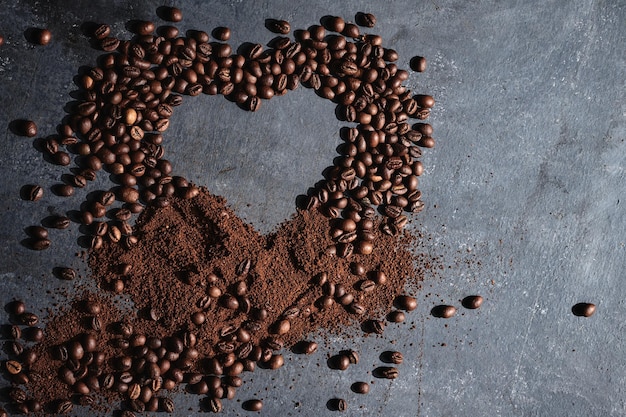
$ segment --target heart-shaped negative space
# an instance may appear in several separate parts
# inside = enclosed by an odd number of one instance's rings
[[[94,26],[94,40],[108,53],[100,57],[99,64],[78,77],[82,98],[61,128],[62,139],[48,138],[42,147],[51,160],[62,165],[70,164],[62,145],[81,157],[68,185],[83,187],[103,167],[118,184],[85,203],[79,219],[89,230],[89,266],[101,292],[84,292],[65,310],[48,320],[45,340],[33,348],[39,359],[29,364],[30,371],[40,375],[58,375],[64,384],[49,384],[45,379],[29,381],[29,393],[55,411],[68,406],[65,399],[74,392],[83,398],[99,391],[126,399],[128,408],[153,409],[154,399],[185,381],[189,392],[206,395],[209,408],[215,412],[220,400],[241,384],[240,374],[258,365],[274,369],[284,364],[280,351],[285,345],[297,352],[313,353],[315,344],[304,339],[320,327],[338,331],[351,323],[360,323],[364,331],[381,333],[392,305],[408,311],[416,307],[412,297],[396,298],[404,289],[407,278],[419,280],[421,272],[411,247],[417,241],[402,230],[408,219],[406,212],[418,212],[423,208],[417,178],[423,172],[420,147],[433,147],[430,124],[409,125],[409,118],[425,119],[434,103],[431,96],[415,96],[402,85],[409,73],[396,67],[397,52],[383,47],[380,36],[360,33],[359,28],[338,17],[325,17],[320,25],[295,31],[295,40],[285,36],[291,31],[287,22],[268,23],[268,28],[282,32],[266,50],[259,44],[245,44],[234,54],[223,29],[213,33],[222,38],[211,42],[206,32],[191,31],[183,38],[171,27],[156,30],[151,22],[133,22],[137,36],[125,42],[112,37],[107,25]],[[222,199],[174,174],[172,163],[163,158],[170,117],[185,95],[222,94],[245,110],[258,111],[262,102],[301,86],[312,89],[321,97],[337,103],[336,116],[350,124],[340,131],[339,155],[323,173],[324,178],[309,189],[295,215],[271,234],[261,235],[237,216]],[[117,309],[112,301],[116,293],[124,296],[135,306],[130,312]],[[387,320],[401,322],[404,316],[396,311]],[[79,375],[73,368],[81,369],[82,358],[92,358]],[[134,226],[130,227],[131,214],[141,212]]]

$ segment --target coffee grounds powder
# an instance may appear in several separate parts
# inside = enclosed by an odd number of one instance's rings
[[[407,279],[414,283],[422,278],[421,266],[427,263],[411,255],[417,240],[407,233],[394,237],[378,232],[373,253],[369,255],[353,255],[349,260],[337,257],[332,251],[329,220],[316,210],[300,211],[270,234],[262,235],[236,215],[226,204],[225,200],[202,189],[194,199],[172,198],[170,206],[163,208],[148,207],[138,219],[134,231],[140,240],[130,250],[112,242],[90,252],[89,263],[93,278],[103,291],[79,295],[69,309],[63,310],[47,321],[45,341],[34,347],[39,358],[31,367],[31,380],[28,386],[29,396],[54,408],[54,401],[72,397],[74,389],[59,381],[57,376],[63,364],[53,356],[54,347],[75,340],[82,341],[87,333],[95,336],[97,344],[93,351],[103,353],[107,359],[101,366],[102,375],[115,372],[115,361],[133,350],[115,344],[119,338],[133,339],[117,333],[119,322],[130,324],[133,336],[140,335],[162,339],[190,332],[196,336],[197,357],[187,362],[186,373],[205,372],[204,365],[209,358],[223,359],[228,353],[218,347],[226,340],[231,342],[235,349],[245,344],[224,335],[224,329],[244,328],[251,322],[258,324],[250,332],[250,346],[273,346],[269,341],[290,347],[320,329],[339,333],[371,318],[382,319],[391,308],[394,298],[403,291]],[[321,286],[315,283],[321,273],[326,273],[328,281],[344,287],[366,311],[358,317],[336,301],[322,309],[319,301],[329,290],[328,284]],[[383,271],[388,280],[368,291],[361,290],[360,283],[378,272]],[[248,298],[251,308],[228,309],[224,305],[226,293],[237,299]],[[100,389],[100,396],[106,403],[119,398],[118,392]],[[276,323],[289,316],[289,331],[276,335]],[[218,287],[223,296],[206,299],[211,287]],[[94,331],[90,322],[96,316],[101,320],[101,331]],[[98,304],[100,310],[97,314],[87,313],[87,304]],[[118,280],[123,281],[123,291],[118,297],[113,290]],[[363,266],[364,275],[353,274],[355,261]],[[200,311],[206,319],[201,323],[191,317]],[[267,312],[266,320],[257,320],[260,308]],[[242,286],[245,282],[246,293],[240,296]]]

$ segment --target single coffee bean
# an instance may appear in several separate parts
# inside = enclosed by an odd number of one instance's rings
[[[213,31],[212,33],[215,38],[220,41],[225,41],[229,40],[231,35],[231,31],[229,28],[225,27],[216,27]]]
[[[425,58],[420,56],[414,56],[410,61],[410,67],[413,71],[420,72],[424,72],[426,69],[427,63]]]
[[[387,316],[387,320],[390,322],[395,323],[401,323],[405,321],[405,316],[404,312],[397,310],[395,310],[390,312]]]
[[[51,245],[51,241],[47,239],[35,239],[29,243],[31,249],[39,251],[47,249]]]
[[[572,308],[572,313],[577,316],[582,317],[588,317],[592,316],[595,312],[596,308],[596,305],[591,303],[587,303],[583,302],[584,303],[579,303],[575,304]]]
[[[52,38],[52,33],[47,29],[35,29],[33,33],[32,40],[36,44],[44,46],[49,44]]]
[[[19,326],[15,325],[10,325],[7,330],[7,336],[12,339],[16,340],[21,338],[22,334],[22,332]]]
[[[316,352],[318,348],[318,344],[317,343],[312,341],[308,341],[307,343],[306,341],[302,349],[303,353],[304,353],[308,355],[312,354]]]
[[[77,276],[77,274],[75,270],[71,268],[67,267],[62,267],[55,270],[56,274],[60,279],[67,280],[74,280]]]
[[[389,379],[395,379],[398,377],[399,373],[397,368],[393,367],[379,367],[374,370],[373,374],[375,377]]]
[[[359,394],[365,394],[369,393],[370,387],[368,383],[364,382],[356,382],[351,385],[351,390],[356,393]]]
[[[403,361],[403,356],[401,352],[393,351],[386,351],[381,354],[381,359],[383,362],[397,364],[401,364]]]
[[[214,413],[219,413],[221,412],[223,408],[221,400],[218,398],[210,398],[209,397],[207,406],[209,410],[210,411]]]
[[[348,311],[352,314],[358,315],[362,315],[365,314],[366,310],[363,306],[357,303],[353,302],[353,303],[348,305],[347,307]]]
[[[480,308],[483,302],[483,297],[479,295],[471,295],[473,296],[469,296],[465,297],[462,301],[462,304],[465,308],[470,309],[476,309]]]
[[[74,187],[68,184],[57,184],[52,187],[52,189],[53,193],[59,196],[68,197],[73,195],[74,193]]]
[[[175,7],[168,7],[164,6],[160,8],[160,11],[159,16],[165,20],[167,21],[174,22],[178,22],[182,21],[183,17],[183,15],[181,10]]]
[[[274,370],[279,368],[283,366],[284,364],[284,359],[282,355],[281,354],[277,354],[271,356],[267,363],[268,368]]]
[[[34,201],[38,201],[43,197],[44,193],[43,188],[37,185],[25,185],[21,191],[21,195],[24,200]]]
[[[48,230],[43,227],[39,226],[32,226],[28,227],[26,231],[27,231],[28,235],[35,239],[47,239],[49,234],[48,235]]]
[[[333,369],[344,370],[346,370],[349,366],[351,362],[348,356],[341,354],[339,355],[334,356],[336,357],[331,358],[331,364]]]
[[[172,399],[168,398],[161,398],[159,402],[159,408],[164,412],[169,413],[173,413],[175,409],[174,403]]]
[[[358,283],[359,290],[360,290],[364,292],[370,292],[374,290],[376,286],[376,284],[371,280],[363,280]]]
[[[20,314],[19,319],[20,322],[25,325],[30,326],[34,326],[38,323],[39,319],[38,316],[33,313],[27,312],[23,312],[25,313]]]
[[[68,217],[64,216],[53,216],[50,222],[50,226],[56,229],[65,229],[69,227],[71,223],[71,221]]]
[[[24,339],[28,341],[38,342],[42,341],[44,337],[43,330],[39,328],[35,327],[29,327],[24,330],[23,335]]]
[[[10,389],[9,388],[8,394],[9,398],[14,402],[20,404],[25,402],[27,398],[26,392],[20,388],[14,387]]]
[[[375,26],[376,22],[376,18],[373,14],[369,13],[358,12],[355,17],[355,22],[359,25],[364,27],[371,28]]]
[[[22,370],[22,365],[18,362],[14,360],[9,360],[5,362],[5,367],[8,372],[13,375],[19,374]]]
[[[401,295],[395,298],[394,302],[395,306],[399,309],[407,311],[412,311],[416,309],[417,307],[417,300],[413,297],[406,295]]]
[[[262,400],[254,399],[250,399],[252,400],[247,400],[242,403],[242,408],[247,411],[259,411],[263,408],[263,404]]]
[[[348,409],[348,405],[346,400],[342,399],[335,399],[333,402],[333,408],[337,410],[338,411],[343,412],[347,410]]]
[[[13,124],[15,127],[15,133],[21,135],[21,136],[32,137],[36,136],[38,131],[37,126],[35,122],[31,120],[16,120]]]
[[[359,356],[357,351],[350,349],[344,352],[344,353],[347,358],[348,358],[350,363],[353,364],[358,364],[359,360]]]
[[[291,29],[290,25],[287,21],[281,20],[269,19],[266,23],[266,25],[267,29],[275,33],[282,34],[287,34],[289,33]]]
[[[456,313],[456,309],[454,306],[448,305],[437,305],[439,306],[435,306],[431,311],[431,314],[435,317],[441,318],[445,318],[445,319],[453,317]]]
[[[94,38],[95,38],[99,40],[103,39],[110,35],[111,30],[109,25],[105,24],[100,24],[94,29],[93,34]]]
[[[7,311],[11,314],[17,316],[18,316],[26,312],[26,306],[24,302],[20,300],[14,300],[7,305]]]

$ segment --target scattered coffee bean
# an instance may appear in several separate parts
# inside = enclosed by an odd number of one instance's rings
[[[26,306],[24,302],[20,300],[14,300],[7,305],[7,309],[9,313],[13,315],[18,316],[26,312]]]
[[[32,35],[32,41],[37,44],[40,45],[44,46],[48,44],[49,44],[52,38],[52,33],[47,29],[34,29]]]
[[[399,373],[397,368],[393,367],[377,367],[373,372],[374,377],[389,379],[395,379],[398,377]]]
[[[403,361],[403,357],[402,353],[395,351],[386,351],[381,354],[381,359],[383,362],[397,364],[401,364]]]
[[[469,296],[465,297],[462,301],[462,304],[465,308],[470,309],[476,309],[480,308],[483,302],[483,297],[479,295],[471,295],[473,296]]]
[[[38,323],[39,319],[38,316],[33,313],[27,312],[25,312],[21,314],[20,313],[19,318],[20,322],[25,325],[30,326],[34,326]]]
[[[359,394],[365,394],[369,393],[370,387],[368,383],[364,382],[356,382],[351,385],[351,390],[356,393]]]
[[[290,25],[287,21],[281,20],[269,19],[266,23],[266,27],[271,31],[275,33],[282,34],[287,34],[289,33],[291,29]]]
[[[247,400],[242,403],[242,408],[247,411],[260,411],[263,407],[263,403],[261,400],[255,399],[250,399],[252,400]]]
[[[387,320],[393,323],[401,323],[405,321],[405,316],[404,312],[396,310],[394,310],[387,315]]]
[[[403,295],[396,297],[394,301],[394,305],[399,309],[407,311],[412,311],[416,309],[417,307],[417,300],[413,297],[405,295]]]
[[[358,12],[355,17],[355,22],[359,25],[364,27],[371,28],[375,26],[376,24],[376,18],[373,14],[369,13],[366,13]]]
[[[225,27],[218,27],[213,30],[213,35],[216,39],[221,41],[225,41],[229,40],[231,35],[231,31],[229,28]]]
[[[18,362],[13,360],[9,360],[5,362],[5,367],[8,372],[13,375],[19,374],[22,370],[22,365]]]
[[[21,191],[21,195],[24,200],[37,201],[43,197],[44,193],[43,188],[37,185],[25,185]]]
[[[595,312],[596,308],[596,305],[591,303],[586,303],[582,302],[584,303],[579,303],[575,304],[572,308],[572,313],[577,316],[582,317],[588,317],[592,316]]]
[[[414,56],[410,61],[410,65],[411,69],[417,72],[424,72],[426,69],[427,64],[425,58],[420,56]]]
[[[446,305],[439,305],[435,307],[431,310],[431,314],[435,317],[442,318],[449,318],[453,317],[456,313],[456,309],[454,306]]]

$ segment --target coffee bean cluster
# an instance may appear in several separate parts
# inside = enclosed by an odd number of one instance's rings
[[[39,319],[37,315],[28,311],[24,302],[16,300],[6,305],[6,311],[10,313],[12,324],[3,326],[2,336],[6,339],[4,350],[10,359],[3,362],[3,370],[12,384],[7,393],[8,398],[16,411],[22,414],[41,411],[43,406],[40,402],[29,397],[26,390],[22,387],[30,382],[31,375],[28,368],[39,358],[34,348],[34,344],[41,342],[44,338],[44,331],[37,326]],[[1,416],[4,410],[0,410]]]
[[[410,119],[426,119],[434,102],[432,96],[412,94],[403,84],[409,73],[397,67],[397,51],[383,47],[381,36],[361,33],[359,27],[338,17],[327,17],[318,25],[294,32],[294,40],[286,35],[292,30],[286,21],[269,19],[265,26],[280,35],[267,47],[254,43],[239,54],[226,42],[230,37],[230,29],[222,27],[213,30],[214,40],[204,31],[190,31],[183,37],[175,26],[156,27],[151,21],[134,22],[135,38],[125,41],[113,36],[108,24],[95,25],[91,31],[94,41],[106,53],[99,57],[98,64],[78,75],[80,99],[71,106],[73,110],[60,125],[58,133],[37,141],[47,161],[66,167],[72,162],[71,154],[77,155],[78,167],[62,177],[64,183],[53,186],[55,194],[71,197],[75,188],[85,188],[102,169],[109,173],[117,185],[83,205],[80,214],[73,219],[90,228],[91,234],[82,240],[85,246],[98,250],[105,239],[130,247],[138,241],[128,221],[147,204],[165,208],[173,195],[193,199],[199,189],[183,178],[173,175],[173,165],[166,159],[163,138],[175,109],[186,96],[221,94],[247,111],[258,111],[263,101],[285,94],[301,85],[336,103],[336,115],[351,125],[341,129],[340,156],[324,172],[324,179],[308,192],[305,205],[309,209],[318,209],[332,220],[332,236],[337,244],[328,250],[342,257],[373,252],[374,229],[378,224],[375,206],[384,219],[380,226],[386,234],[397,235],[408,222],[406,212],[420,212],[424,206],[418,186],[418,178],[423,172],[420,149],[434,146],[431,126],[424,123],[410,124]],[[172,21],[179,21],[182,15],[177,8],[163,8],[160,13]],[[359,14],[357,20],[369,28],[376,22],[373,14]],[[39,250],[49,247],[47,239],[33,239],[30,246]],[[36,131],[34,123],[25,121],[22,130],[30,137]],[[41,199],[41,193],[33,189],[27,199]]]
[[[335,103],[337,117],[350,124],[340,130],[340,156],[323,172],[324,178],[307,193],[305,206],[331,217],[331,234],[336,244],[326,250],[341,257],[373,252],[375,226],[391,236],[400,233],[408,220],[405,213],[423,210],[417,178],[422,174],[421,149],[433,147],[432,126],[421,122],[411,125],[409,119],[426,120],[434,103],[432,96],[412,94],[403,84],[409,73],[396,67],[397,52],[383,47],[381,36],[361,33],[358,26],[339,17],[325,17],[319,25],[292,32],[288,21],[268,19],[265,27],[280,35],[267,47],[254,43],[238,54],[227,42],[231,35],[230,28],[219,27],[212,31],[213,39],[204,31],[190,31],[183,37],[175,26],[156,27],[151,21],[133,22],[135,36],[130,41],[116,38],[107,24],[94,25],[91,32],[94,42],[104,53],[95,65],[77,76],[81,96],[55,134],[35,141],[47,161],[69,167],[75,154],[77,165],[51,191],[60,196],[73,196],[75,188],[86,188],[102,170],[108,173],[117,185],[91,194],[77,216],[56,216],[28,229],[30,247],[39,251],[51,246],[47,228],[66,229],[74,219],[90,231],[82,243],[93,250],[100,250],[106,240],[131,248],[139,241],[130,223],[148,205],[167,208],[173,195],[191,200],[200,190],[184,178],[173,175],[173,165],[166,158],[163,137],[174,111],[185,96],[222,95],[245,110],[258,111],[264,101],[302,86]],[[82,327],[75,336],[54,347],[53,358],[59,379],[76,395],[54,400],[47,405],[54,413],[70,413],[74,404],[91,405],[97,392],[112,391],[124,398],[123,415],[147,411],[174,411],[174,403],[161,394],[185,383],[187,391],[203,396],[202,405],[209,412],[221,412],[223,399],[232,399],[242,383],[241,374],[259,365],[274,370],[284,365],[282,337],[290,331],[293,320],[304,320],[317,311],[339,305],[358,317],[367,313],[360,300],[388,280],[383,270],[366,271],[363,265],[353,261],[350,271],[358,281],[350,289],[335,283],[323,270],[312,279],[307,302],[285,309],[275,321],[263,306],[253,306],[247,296],[246,277],[254,271],[253,260],[244,259],[234,272],[242,279],[225,289],[218,286],[219,276],[208,285],[205,296],[196,301],[197,310],[189,319],[191,326],[161,337],[136,332],[131,322],[104,322],[98,302],[85,300],[82,306]],[[217,309],[231,312],[231,323],[217,330],[220,340],[199,355],[197,334]],[[415,298],[400,295],[387,319],[392,322],[404,321],[404,312],[416,309]],[[119,277],[110,281],[108,289],[121,294],[131,265],[120,265]],[[26,392],[16,387],[15,401],[27,413],[42,407],[25,398]],[[338,370],[358,362],[358,353],[349,350],[337,357]],[[41,186],[30,185],[23,188],[23,199],[37,201],[44,195]],[[21,368],[29,363],[19,355],[18,360],[6,362],[10,374],[27,375]],[[181,21],[183,12],[175,8],[162,8],[159,13],[168,21]],[[67,281],[76,278],[76,272],[69,268],[58,268],[54,274]],[[372,28],[376,20],[372,14],[358,14],[357,23]],[[374,333],[383,333],[386,324],[381,320],[369,320],[367,325]],[[36,136],[36,125],[26,120],[21,128],[24,136]],[[28,327],[36,325],[37,317],[23,311],[19,316]],[[263,407],[260,399],[246,401],[243,407],[256,412]],[[301,353],[312,354],[317,350],[316,342],[304,341]],[[148,320],[160,320],[158,309],[149,308],[145,315]],[[43,334],[28,330],[29,340],[38,341]],[[269,337],[259,338],[257,333],[269,330]],[[346,403],[339,401],[338,410],[346,410]],[[393,379],[393,369],[382,373]]]

